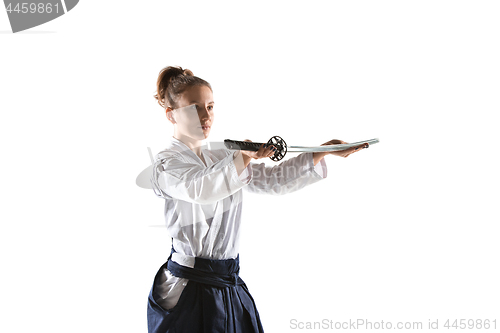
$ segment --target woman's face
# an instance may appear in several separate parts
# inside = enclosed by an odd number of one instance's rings
[[[203,140],[208,138],[214,118],[214,114],[213,110],[214,106],[213,95],[211,89],[206,86],[192,86],[184,91],[177,102],[178,108],[172,111],[176,126],[176,130],[180,135],[189,137],[195,140]]]

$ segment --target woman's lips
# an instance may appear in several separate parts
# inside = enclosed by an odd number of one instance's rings
[[[202,128],[202,130],[206,130],[210,129],[210,126],[206,125],[204,125],[199,128]]]

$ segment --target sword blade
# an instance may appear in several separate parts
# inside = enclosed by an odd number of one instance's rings
[[[345,150],[349,148],[354,147],[368,143],[369,145],[374,144],[379,142],[378,138],[357,142],[345,144],[338,144],[322,146],[288,146],[288,152],[319,152],[340,151]]]

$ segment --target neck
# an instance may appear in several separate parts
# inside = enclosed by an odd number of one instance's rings
[[[180,140],[182,142],[187,146],[196,154],[199,156],[201,155],[201,150],[202,140],[193,139],[193,138],[186,136],[183,135],[179,133],[174,133],[173,137],[176,139]]]

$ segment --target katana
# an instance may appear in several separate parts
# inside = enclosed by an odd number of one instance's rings
[[[273,136],[267,143],[268,145],[272,145],[278,149],[270,158],[274,161],[279,161],[285,156],[287,152],[326,152],[346,150],[346,149],[368,143],[370,145],[380,142],[378,138],[353,143],[328,145],[322,146],[287,146],[286,142],[279,136]],[[237,150],[258,151],[260,147],[263,143],[255,142],[240,141],[225,139],[224,144],[228,149]]]

